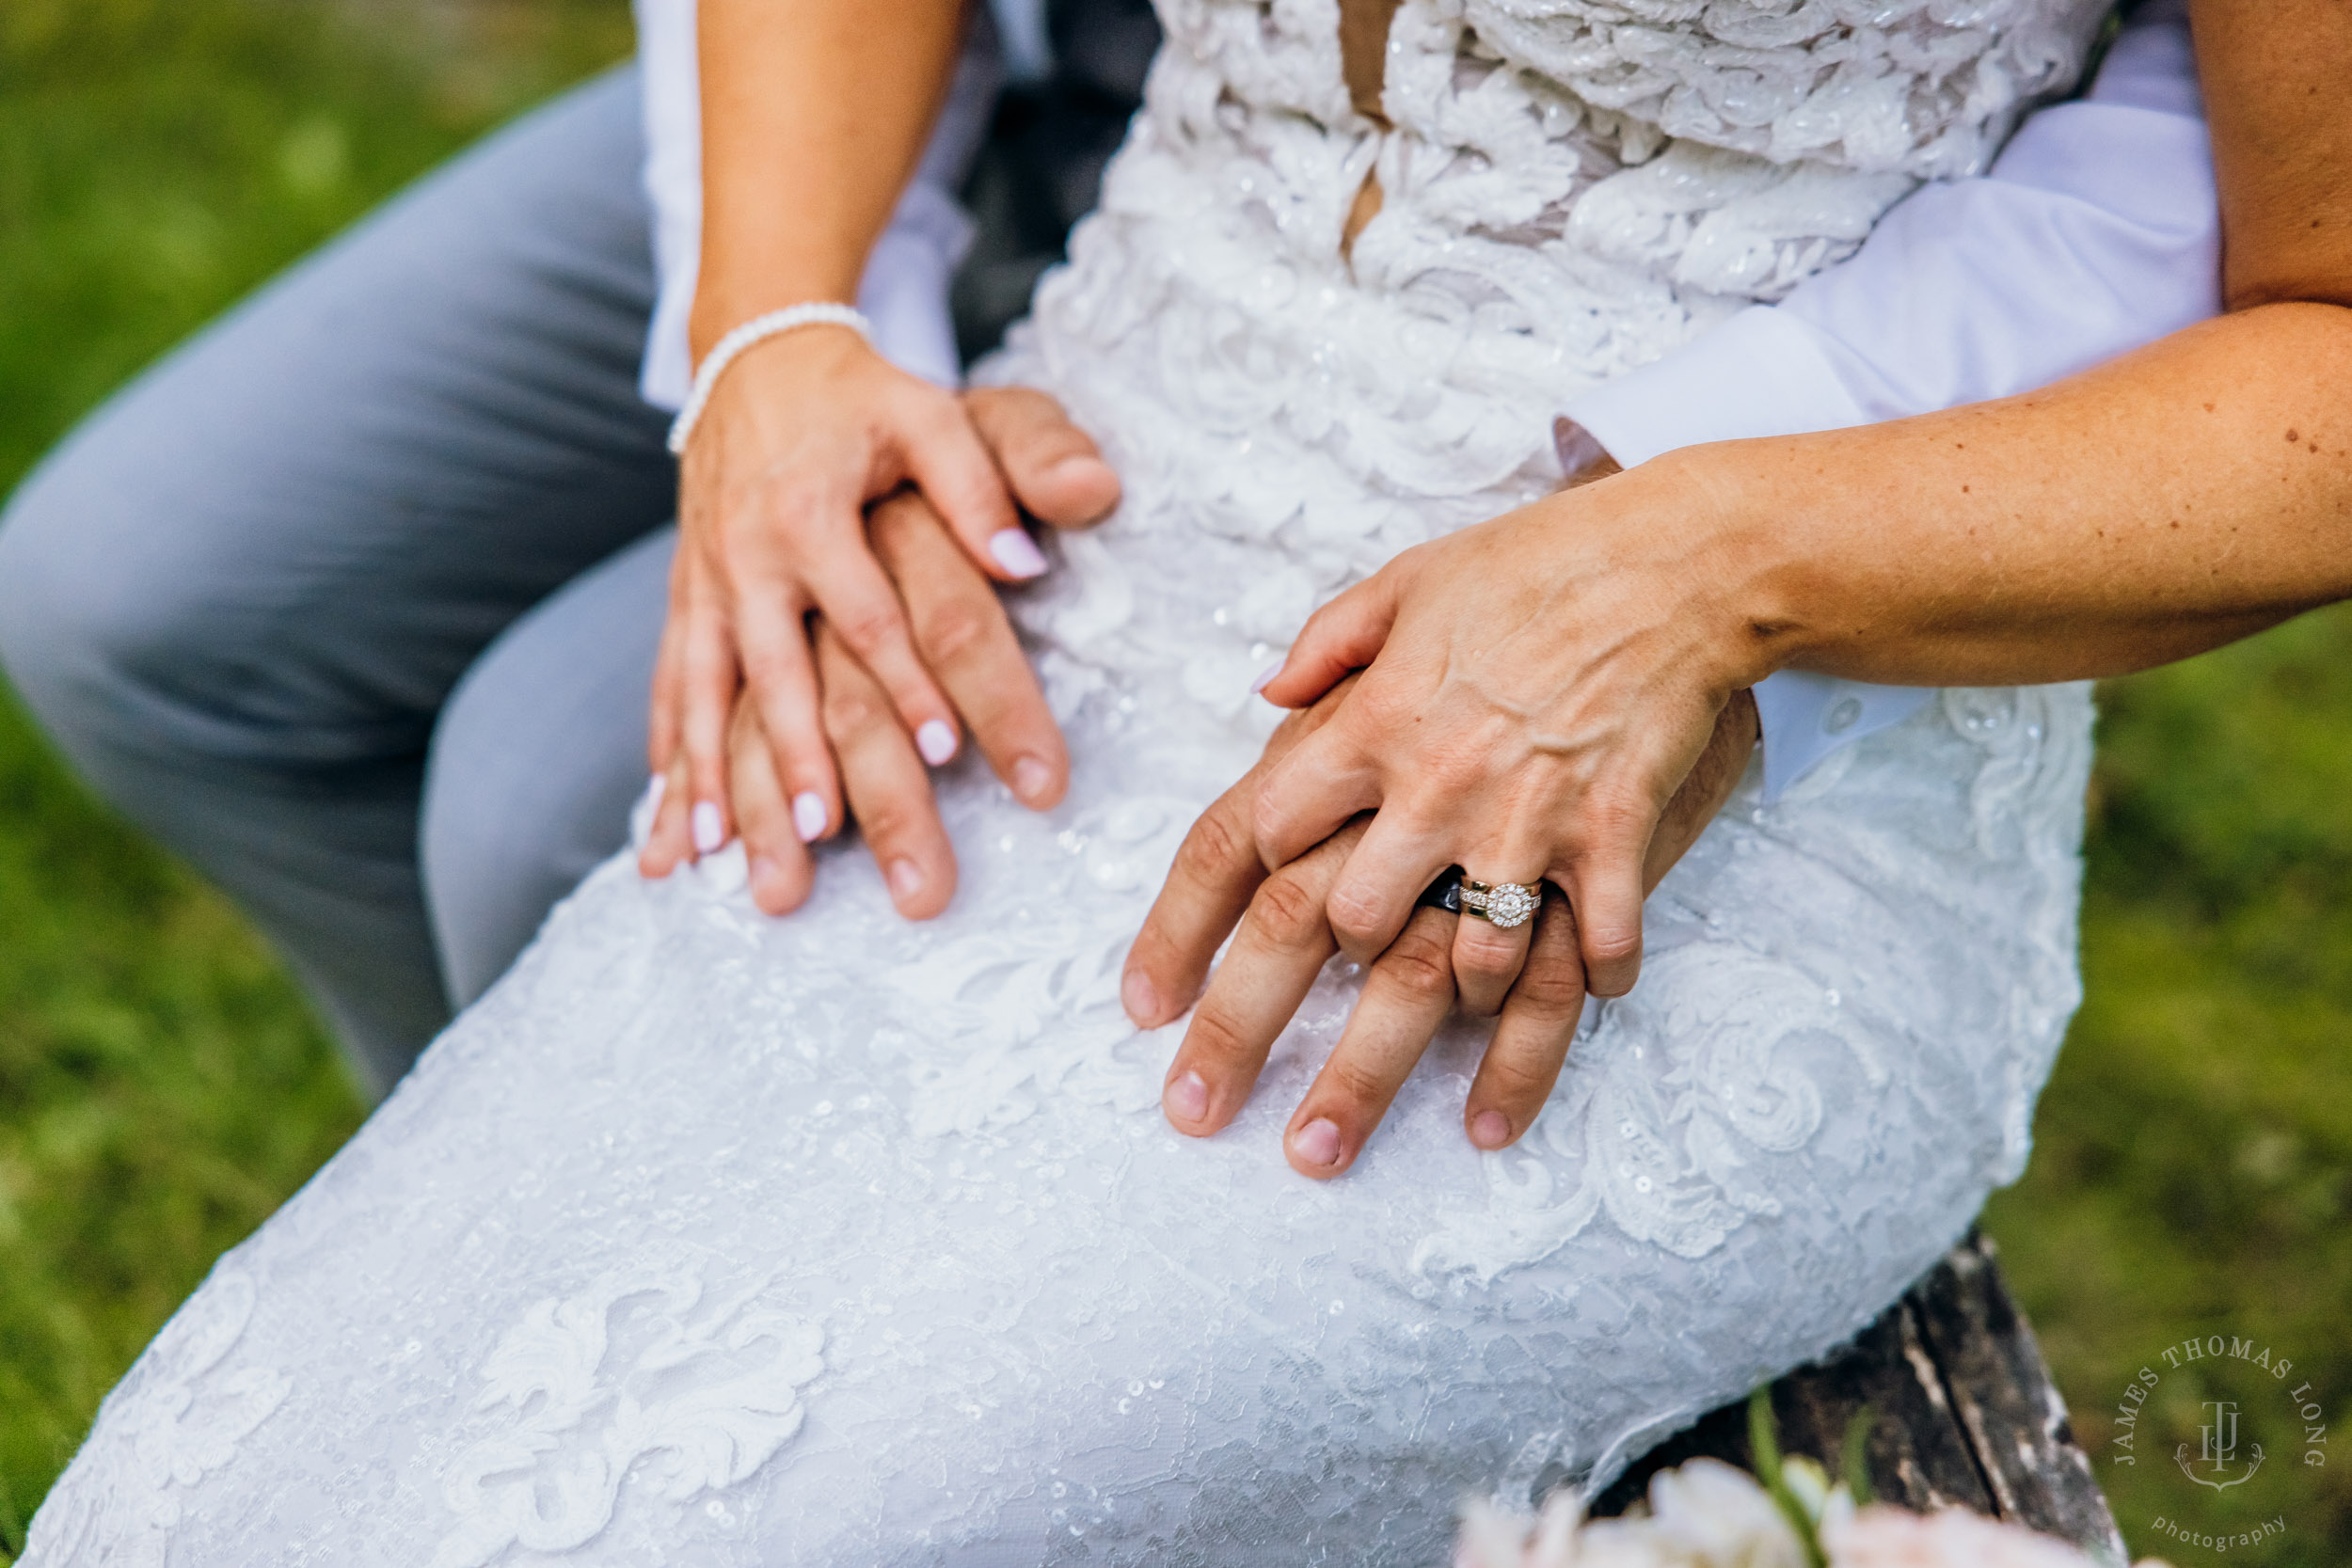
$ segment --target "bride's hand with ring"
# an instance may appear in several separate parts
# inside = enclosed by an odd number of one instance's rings
[[[1335,880],[1327,903],[1334,932],[1349,955],[1365,960],[1393,942],[1428,880],[1452,863],[1488,884],[1553,882],[1574,906],[1588,983],[1597,996],[1623,994],[1640,965],[1645,859],[1659,819],[1699,759],[1733,695],[1760,680],[1796,627],[1771,610],[1770,550],[1731,526],[1693,471],[1669,458],[1553,497],[1407,551],[1313,615],[1263,692],[1278,706],[1311,705],[1353,671],[1362,673],[1337,713],[1272,768],[1256,797],[1250,834],[1265,864],[1293,861],[1362,812],[1376,815]],[[1453,953],[1466,1003],[1480,1010],[1501,1002],[1525,955],[1528,927],[1465,920]]]
[[[1270,1050],[1340,943],[1327,912],[1332,888],[1373,820],[1366,814],[1269,876],[1250,836],[1261,789],[1282,763],[1338,716],[1359,680],[1351,675],[1281,725],[1258,766],[1207,811],[1190,832],[1127,962],[1121,997],[1133,1020],[1147,1028],[1166,1023],[1201,998],[1164,1085],[1163,1110],[1178,1131],[1202,1137],[1223,1129],[1248,1100]],[[1359,1000],[1338,1044],[1286,1125],[1284,1153],[1301,1174],[1328,1179],[1349,1168],[1451,1010],[1501,1015],[1463,1107],[1465,1132],[1479,1148],[1505,1148],[1531,1127],[1562,1069],[1585,998],[1576,915],[1556,886],[1542,884],[1540,908],[1527,927],[1526,959],[1510,990],[1462,987],[1454,962],[1458,933],[1485,924],[1419,898],[1399,936],[1368,963]],[[1740,780],[1758,736],[1755,703],[1743,691],[1731,699],[1651,836],[1640,875],[1646,893],[1698,838]],[[1213,957],[1230,933],[1234,939],[1203,996],[1200,991]]]

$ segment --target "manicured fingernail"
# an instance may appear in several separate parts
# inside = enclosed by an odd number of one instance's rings
[[[752,858],[748,866],[748,880],[755,893],[781,871],[780,865],[771,858],[762,855]]]
[[[698,854],[711,854],[723,847],[725,838],[722,815],[717,804],[703,800],[693,806],[691,816],[691,836]]]
[[[1257,676],[1250,689],[1252,695],[1260,694],[1280,673],[1287,660],[1277,660]]]
[[[1208,1106],[1208,1090],[1205,1082],[1197,1071],[1189,1071],[1168,1084],[1164,1093],[1165,1107],[1171,1116],[1181,1120],[1197,1122],[1205,1117]]]
[[[925,883],[924,874],[914,861],[902,858],[892,862],[888,869],[888,879],[894,895],[901,899],[914,897],[921,892]]]
[[[793,798],[792,813],[796,832],[803,843],[813,842],[824,832],[828,823],[828,813],[824,800],[815,791],[803,791]]]
[[[1327,1118],[1317,1117],[1300,1128],[1293,1136],[1292,1145],[1295,1151],[1311,1165],[1327,1166],[1337,1164],[1341,1156],[1341,1134],[1335,1124]]]
[[[1050,793],[1053,781],[1053,770],[1042,761],[1034,757],[1025,756],[1016,760],[1012,768],[1014,794],[1025,801],[1041,800]]]
[[[1034,541],[1021,528],[1009,528],[995,532],[988,541],[988,552],[1000,567],[1016,578],[1032,578],[1044,573],[1048,567],[1046,560]]]
[[[1511,1134],[1510,1125],[1506,1117],[1492,1109],[1481,1112],[1470,1120],[1470,1135],[1474,1144],[1481,1148],[1490,1150],[1501,1148],[1509,1141]]]
[[[663,773],[651,776],[644,797],[644,806],[648,817],[658,816],[666,795],[667,778]]]
[[[1123,1007],[1132,1021],[1146,1027],[1155,1025],[1159,1019],[1160,1006],[1155,988],[1142,973],[1136,971],[1126,974],[1121,984],[1121,997]]]
[[[956,730],[944,721],[935,719],[924,722],[916,732],[915,738],[918,751],[925,762],[933,767],[943,766],[954,757],[958,745]]]

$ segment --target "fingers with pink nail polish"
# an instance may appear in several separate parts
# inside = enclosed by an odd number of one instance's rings
[[[955,756],[959,742],[955,728],[943,720],[934,719],[926,721],[918,727],[915,736],[917,750],[925,763],[933,768],[944,766]]]
[[[698,857],[715,854],[727,841],[723,814],[716,803],[705,800],[696,802],[691,809],[691,823],[692,841]]]
[[[829,814],[823,799],[814,791],[803,791],[793,799],[791,809],[795,832],[803,843],[812,843],[823,836],[829,827]]]
[[[989,537],[988,547],[991,559],[1012,578],[1025,580],[1041,576],[1047,570],[1048,562],[1039,547],[1025,530],[1015,527],[999,531]]]

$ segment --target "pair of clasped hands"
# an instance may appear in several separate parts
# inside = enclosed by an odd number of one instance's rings
[[[1193,825],[1126,963],[1121,999],[1135,1024],[1158,1028],[1200,1003],[1163,1088],[1167,1118],[1187,1135],[1216,1133],[1245,1105],[1273,1043],[1335,952],[1367,966],[1358,1009],[1284,1133],[1286,1158],[1301,1174],[1327,1179],[1348,1169],[1451,1010],[1499,1020],[1463,1112],[1471,1144],[1500,1150],[1528,1131],[1559,1074],[1586,996],[1623,994],[1639,970],[1642,901],[1736,785],[1757,735],[1754,705],[1691,586],[1707,576],[1643,502],[1639,469],[1412,548],[1316,612],[1261,693],[1289,714],[1256,766]],[[1069,755],[996,593],[1048,569],[1022,517],[1063,531],[1098,523],[1119,501],[1118,478],[1050,396],[1019,388],[950,393],[895,369],[852,331],[824,325],[788,333],[747,354],[719,385],[683,459],[679,547],[654,686],[651,753],[660,799],[641,866],[652,878],[741,837],[758,907],[781,916],[807,898],[817,868],[809,847],[856,821],[901,914],[927,919],[949,903],[957,867],[928,779],[971,738],[1018,800],[1043,811],[1065,794]],[[1511,928],[1421,901],[1425,889],[1454,865],[1475,879],[1541,887],[1536,916]]]

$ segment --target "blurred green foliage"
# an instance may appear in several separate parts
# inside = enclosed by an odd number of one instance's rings
[[[76,1446],[100,1399],[215,1258],[269,1214],[358,1125],[361,1109],[329,1048],[274,960],[224,902],[122,827],[67,777],[6,693],[0,693],[0,1565],[22,1544],[24,1523]],[[626,0],[0,0],[0,492],[83,412],[175,341],[419,172],[517,108],[625,54],[631,43]]]
[[[2216,1529],[2286,1512],[2284,1541],[2235,1556],[2296,1568],[2352,1561],[2352,1463],[2312,1470],[2257,1386],[2245,1387],[2249,1434],[2273,1448],[2270,1466],[2239,1493],[2188,1497],[2169,1459],[2225,1377],[2165,1369],[2158,1353],[2193,1334],[2245,1336],[2294,1359],[2329,1412],[2352,1415],[2352,817],[2338,793],[2352,780],[2352,611],[2330,611],[2215,656],[2106,688],[2084,921],[2088,1000],[2042,1105],[2033,1168],[1987,1215],[2133,1545],[2188,1564],[2211,1555],[2149,1534],[2160,1513]],[[0,1566],[112,1382],[218,1254],[262,1220],[358,1125],[360,1106],[300,1000],[232,910],[91,802],[0,695]],[[0,490],[110,388],[249,287],[503,116],[627,51],[625,0],[6,0],[0,7]],[[2129,1469],[2111,1463],[2112,1413],[2134,1372],[2153,1361],[2166,1376]]]
[[[2083,928],[2087,996],[2037,1116],[2037,1150],[2026,1179],[1991,1204],[1986,1220],[2069,1400],[2080,1438],[2134,1547],[2185,1565],[2215,1555],[2150,1533],[2155,1517],[2189,1520],[2210,1534],[2285,1514],[2283,1541],[2232,1555],[2263,1564],[2339,1565],[2352,1560],[2352,1456],[2313,1468],[2283,1394],[2307,1381],[2333,1426],[2352,1411],[2352,606],[2309,616],[2229,650],[2105,687]],[[2205,1399],[2240,1401],[2247,1442],[2265,1447],[2265,1469],[2226,1494],[2189,1487],[2173,1461],[2178,1444],[2199,1453]],[[2296,1363],[2283,1384],[2228,1365],[2165,1363],[2165,1348],[2210,1335],[2246,1338]],[[2123,1466],[2115,1418],[2127,1386],[2144,1365],[2162,1378]]]

